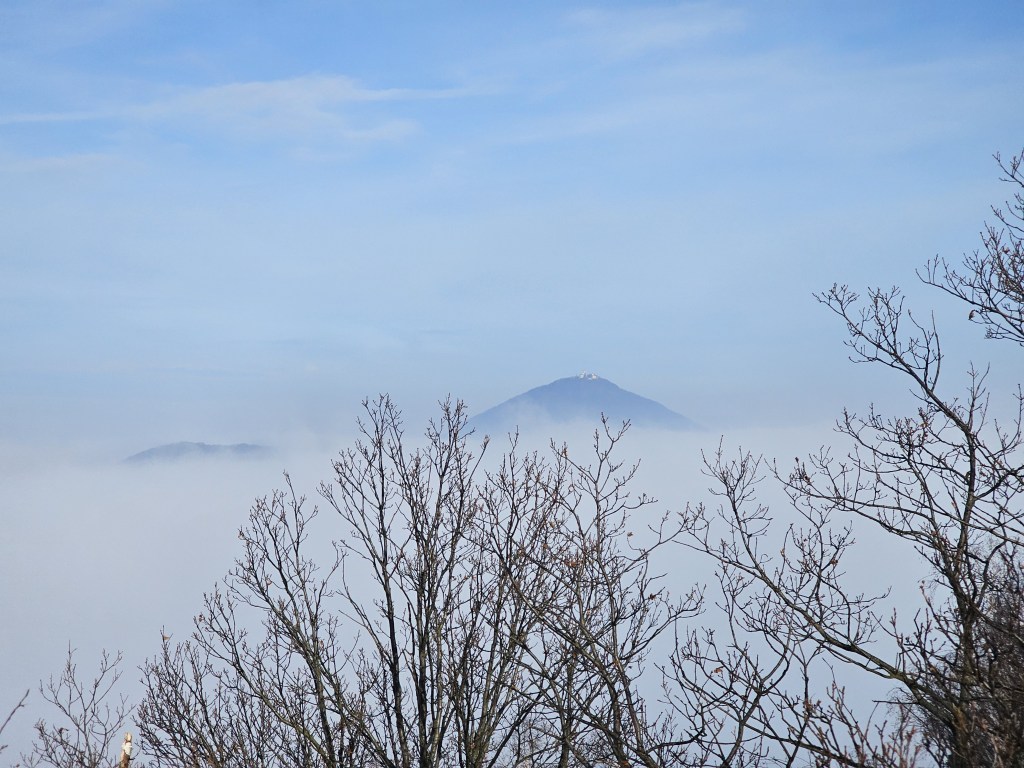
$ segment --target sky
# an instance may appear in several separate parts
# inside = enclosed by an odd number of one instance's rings
[[[956,262],[1007,193],[991,155],[1022,151],[1024,4],[1017,2],[700,3],[196,2],[2,0],[0,10],[0,472],[4,536],[0,536],[0,691],[21,691],[59,667],[70,642],[87,667],[101,647],[125,649],[130,669],[155,649],[161,628],[184,634],[205,590],[228,569],[249,500],[278,484],[284,459],[307,494],[328,468],[323,452],[345,447],[362,398],[389,391],[415,425],[450,393],[478,412],[535,386],[587,370],[704,424],[701,436],[649,438],[632,450],[647,457],[640,479],[677,510],[699,492],[699,450],[719,440],[788,457],[814,442],[843,408],[905,400],[903,384],[847,361],[842,327],[812,296],[838,282],[857,287],[901,285],[923,314],[933,309],[958,376],[969,358],[994,361],[993,376],[1020,381],[1020,363],[966,322],[966,311],[919,284],[914,272],[937,254]],[[116,463],[128,454],[178,440],[264,443],[293,451],[251,464],[128,469]]]
[[[915,286],[914,271],[938,253],[954,260],[973,247],[991,206],[1004,196],[991,154],[1019,152],[1024,90],[1019,48],[1024,10],[1018,3],[664,3],[54,2],[8,0],[0,6],[0,323],[0,435],[9,454],[30,443],[118,457],[172,440],[276,442],[285,433],[335,434],[350,422],[362,398],[387,390],[412,414],[426,414],[440,397],[462,397],[476,413],[534,386],[588,369],[714,428],[829,420],[861,390],[842,349],[842,329],[812,298],[833,283]]]

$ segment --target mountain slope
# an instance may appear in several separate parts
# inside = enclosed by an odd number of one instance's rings
[[[650,427],[674,430],[689,430],[699,428],[694,422],[655,401],[625,390],[595,374],[585,373],[561,379],[525,392],[481,413],[470,421],[479,430],[490,432],[512,431],[517,427],[524,428],[545,423],[587,422],[596,426],[603,412],[613,423],[628,419],[636,427]]]

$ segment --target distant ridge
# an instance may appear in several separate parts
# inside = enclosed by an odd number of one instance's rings
[[[200,442],[178,442],[171,444],[161,445],[129,456],[123,461],[134,464],[177,461],[190,459],[220,457],[235,458],[260,458],[270,455],[271,450],[264,446],[246,443],[228,445],[208,444]]]
[[[628,420],[636,427],[675,430],[689,430],[700,429],[695,422],[655,401],[623,389],[611,382],[592,373],[585,372],[576,376],[561,379],[525,392],[479,414],[471,420],[471,425],[486,432],[501,432],[548,423],[587,422],[596,426],[603,412],[613,423]]]

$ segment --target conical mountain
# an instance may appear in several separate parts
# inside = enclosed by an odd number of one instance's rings
[[[629,420],[634,427],[676,430],[690,430],[700,428],[693,421],[655,401],[625,390],[608,380],[591,373],[582,373],[576,376],[561,379],[525,392],[481,413],[470,421],[480,432],[497,433],[554,423],[584,422],[590,425],[597,425],[603,413],[614,423]]]

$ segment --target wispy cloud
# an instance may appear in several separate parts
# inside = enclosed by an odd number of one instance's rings
[[[90,172],[115,161],[115,156],[105,153],[91,152],[89,153],[71,153],[63,155],[48,155],[32,157],[0,155],[0,172],[5,172],[29,174],[56,172],[60,173],[73,172]]]
[[[444,89],[369,88],[344,75],[306,75],[287,79],[237,82],[193,88],[170,89],[166,95],[148,102],[98,108],[94,110],[0,114],[0,126],[110,121],[115,123],[158,126],[217,133],[227,137],[260,140],[292,140],[327,139],[346,142],[396,141],[417,132],[417,121],[408,117],[387,115],[368,109],[367,105],[387,102],[404,103],[416,101],[460,98],[473,95],[472,91],[458,88]]]
[[[589,9],[572,12],[567,19],[574,32],[606,55],[615,58],[629,58],[706,39],[723,34],[734,33],[744,26],[744,15],[738,10],[709,4],[688,3],[670,7],[638,7],[623,9]]]
[[[88,111],[46,112],[19,113],[0,115],[0,126],[9,126],[33,124],[62,123],[84,122],[108,119],[115,117],[118,113],[114,111],[101,111],[92,110]]]
[[[999,82],[1013,56],[994,50],[975,54],[939,55],[925,62],[862,62],[840,52],[790,46],[743,54],[690,56],[686,53],[661,57],[655,65],[618,67],[612,77],[602,74],[575,86],[575,99],[549,100],[547,109],[512,122],[487,138],[491,143],[517,145],[594,138],[634,140],[638,130],[671,137],[706,154],[720,149],[733,155],[770,149],[777,154],[783,146],[795,149],[798,157],[817,152],[855,151],[859,154],[885,154],[952,138],[980,124],[984,101],[991,96],[974,85],[982,73],[990,76],[993,91],[1009,87]]]
[[[0,42],[9,47],[24,47],[31,50],[51,52],[77,48],[101,42],[113,35],[141,24],[169,5],[165,0],[148,0],[141,2],[134,0],[105,0],[98,2],[68,4],[52,0],[9,0],[0,7]]]
[[[396,99],[394,92],[365,90],[348,77],[310,76],[284,80],[235,83],[185,91],[158,102],[132,109],[132,117],[146,122],[180,124],[224,133],[231,136],[258,139],[307,138],[327,135],[344,140],[392,140],[404,137],[415,131],[415,122],[405,119],[385,118],[354,124],[352,104]]]

